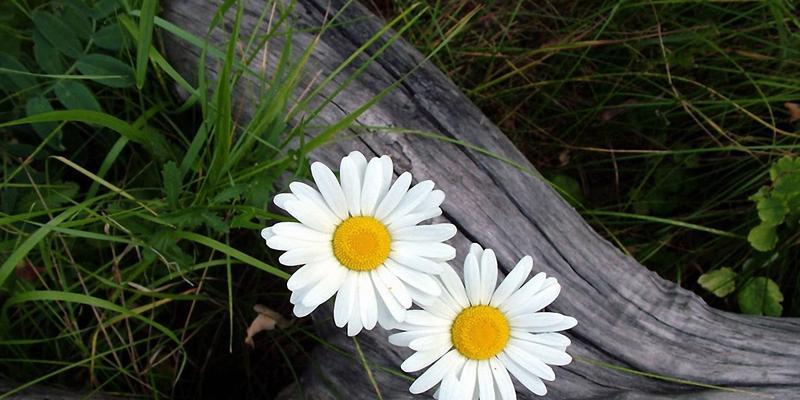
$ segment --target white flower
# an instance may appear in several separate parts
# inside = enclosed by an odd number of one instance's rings
[[[439,296],[440,288],[433,276],[450,267],[444,262],[455,257],[455,248],[441,242],[453,237],[457,231],[452,224],[417,225],[423,221],[441,215],[440,205],[444,199],[444,192],[434,189],[433,181],[423,181],[410,188],[412,178],[410,172],[404,172],[392,183],[393,165],[389,156],[375,157],[368,162],[360,152],[352,152],[341,160],[339,181],[331,170],[317,161],[310,166],[317,189],[300,182],[294,182],[289,185],[291,193],[278,194],[274,199],[275,204],[289,213],[300,222],[281,222],[262,230],[262,236],[271,249],[286,251],[278,260],[286,266],[302,266],[288,280],[287,287],[293,292],[290,298],[296,317],[306,316],[335,294],[334,321],[339,328],[347,325],[348,334],[352,336],[364,329],[371,330],[377,323],[389,330],[404,320],[412,301],[423,296]]]
[[[405,321],[400,328],[406,332],[390,335],[389,340],[392,344],[409,347],[416,352],[403,362],[401,368],[407,372],[418,371],[430,366],[410,387],[411,393],[419,394],[442,382],[435,395],[438,399],[498,399],[507,400],[517,398],[510,374],[534,394],[545,395],[546,389],[543,380],[551,381],[555,379],[554,370],[548,365],[566,365],[573,359],[565,351],[571,340],[557,332],[572,328],[578,323],[574,318],[556,313],[539,311],[555,300],[561,288],[555,279],[541,272],[525,283],[534,263],[529,255],[522,258],[500,285],[496,287],[498,273],[496,256],[491,249],[483,250],[478,244],[473,244],[464,264],[464,285],[451,267],[439,276],[443,288],[440,297],[428,299],[421,310],[409,310]]]

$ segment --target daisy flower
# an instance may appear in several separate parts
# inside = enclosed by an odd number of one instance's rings
[[[454,237],[456,230],[453,224],[418,225],[424,221],[442,214],[440,207],[445,193],[434,189],[434,182],[426,180],[411,187],[412,175],[406,171],[392,182],[393,164],[389,156],[375,157],[368,161],[360,152],[352,152],[341,160],[339,180],[325,164],[316,161],[310,167],[317,189],[301,182],[293,182],[289,186],[291,192],[276,195],[273,202],[299,222],[281,222],[262,230],[261,234],[270,248],[285,251],[278,260],[286,266],[302,266],[288,279],[287,286],[292,292],[290,299],[296,316],[303,317],[335,295],[334,320],[338,328],[347,325],[348,335],[352,336],[364,329],[370,330],[378,323],[386,329],[391,329],[404,320],[413,299],[440,295],[440,287],[433,276],[448,268],[445,261],[455,258],[455,248],[441,242]]]
[[[490,248],[485,250],[473,243],[464,263],[464,285],[454,270],[448,267],[440,276],[443,293],[436,298],[427,299],[420,310],[409,310],[400,329],[404,331],[389,336],[390,343],[411,348],[416,352],[402,363],[401,368],[407,372],[414,372],[429,367],[410,387],[410,392],[416,394],[424,392],[442,382],[434,396],[440,399],[459,399],[504,400],[517,399],[511,376],[536,395],[546,395],[544,381],[554,381],[554,371],[549,365],[565,366],[573,359],[565,351],[571,340],[557,332],[572,328],[578,323],[574,318],[556,313],[539,311],[555,300],[561,288],[555,279],[541,272],[525,283],[534,263],[530,256],[523,257],[497,288],[498,273],[496,256]]]

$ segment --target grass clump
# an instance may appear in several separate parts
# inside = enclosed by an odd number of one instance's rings
[[[292,5],[271,4],[260,18],[263,30],[246,35],[239,31],[244,2],[224,2],[208,31],[220,27],[221,15],[235,16],[226,28],[234,39],[221,49],[156,17],[157,1],[133,2],[76,0],[64,2],[4,2],[2,6],[4,40],[0,52],[0,151],[3,168],[0,251],[3,260],[0,270],[0,375],[18,384],[7,396],[40,382],[68,386],[85,381],[89,390],[153,397],[273,397],[304,366],[309,341],[316,340],[298,323],[256,341],[266,352],[248,353],[242,343],[256,303],[288,314],[287,272],[264,261],[270,259],[257,232],[270,221],[286,219],[266,210],[283,174],[305,175],[308,163],[304,155],[314,146],[304,142],[304,123],[288,124],[300,112],[314,112],[305,99],[294,98],[310,48],[295,57],[282,57],[267,73],[246,67],[268,40],[289,55],[292,29],[284,23]],[[206,79],[201,61],[195,81],[181,75],[166,61],[160,44],[168,34],[199,47],[203,60],[220,64],[215,82]],[[233,88],[246,83],[259,94],[247,121],[235,120]],[[348,125],[344,123],[327,129],[329,137]],[[186,98],[175,96],[175,86],[188,94]]]
[[[664,276],[698,292],[716,307],[749,313],[790,316],[800,316],[797,215],[790,212],[764,224],[762,215],[774,205],[788,208],[800,191],[793,183],[777,183],[769,176],[798,156],[797,104],[800,100],[800,82],[796,76],[800,51],[800,24],[795,6],[782,0],[753,3],[673,1],[665,2],[603,1],[591,3],[572,1],[538,1],[485,2],[465,0],[453,2],[437,2],[429,15],[410,30],[410,39],[422,50],[438,44],[445,33],[466,14],[476,13],[463,33],[433,59],[523,151],[537,168],[567,195],[596,230],[618,244],[621,249]],[[390,17],[411,2],[397,1],[393,5],[374,8]],[[788,194],[778,196],[779,184]]]

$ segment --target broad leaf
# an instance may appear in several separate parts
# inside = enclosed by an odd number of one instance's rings
[[[784,298],[778,285],[772,280],[766,277],[756,277],[749,280],[743,285],[738,294],[737,298],[740,308],[743,313],[757,315],[763,315],[777,317],[782,314],[782,302]]]
[[[26,106],[26,115],[31,116],[52,111],[54,111],[48,100],[41,96],[37,95],[28,99]],[[41,139],[45,139],[57,126],[57,122],[42,122],[30,124]],[[63,149],[61,142],[61,132],[59,132],[47,143],[51,148],[59,150]]]
[[[748,241],[754,249],[764,252],[770,251],[774,249],[777,243],[778,239],[775,226],[767,223],[761,223],[761,224],[751,229],[748,235]]]
[[[57,50],[70,57],[75,58],[79,58],[83,53],[83,48],[80,41],[74,31],[59,18],[49,13],[39,10],[33,12],[31,17],[37,32],[43,35]]]
[[[133,71],[130,66],[115,58],[106,55],[98,54],[88,54],[80,59],[76,64],[77,68],[82,74],[92,76],[95,81],[102,84],[113,87],[121,88],[130,87],[133,83]]]
[[[727,267],[721,268],[704,274],[699,277],[698,282],[702,287],[718,297],[724,297],[733,292],[736,288],[735,281],[738,273]]]
[[[72,80],[65,80],[57,83],[54,89],[59,101],[68,109],[82,109],[96,111],[101,111],[101,107],[91,92],[83,83]]]
[[[780,198],[774,197],[764,197],[758,201],[757,206],[759,217],[764,223],[776,226],[782,224],[786,216],[789,212],[788,206]]]

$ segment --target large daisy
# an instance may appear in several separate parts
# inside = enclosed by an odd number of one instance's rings
[[[270,248],[285,251],[278,260],[286,266],[301,266],[289,279],[287,285],[292,292],[290,299],[297,317],[306,316],[335,294],[334,321],[339,328],[347,325],[347,333],[352,336],[364,329],[372,329],[377,323],[389,330],[404,320],[413,299],[439,295],[440,288],[433,276],[449,268],[445,262],[455,257],[455,248],[441,242],[453,237],[457,231],[452,224],[418,225],[424,221],[440,215],[444,192],[434,189],[434,182],[426,180],[411,187],[412,175],[406,171],[392,182],[393,164],[389,156],[375,157],[368,161],[360,152],[352,152],[341,160],[339,180],[325,164],[316,162],[311,165],[311,172],[317,188],[296,181],[289,185],[291,193],[278,194],[274,199],[276,205],[289,213],[299,222],[281,222],[262,230],[262,236]]]
[[[541,310],[555,300],[561,288],[555,279],[541,272],[526,282],[533,263],[531,256],[523,257],[497,288],[497,261],[493,251],[473,243],[464,263],[464,285],[454,270],[448,267],[440,276],[443,291],[439,297],[425,299],[421,310],[409,310],[400,329],[406,331],[391,335],[388,340],[395,345],[407,346],[416,352],[400,365],[405,372],[413,372],[429,367],[410,387],[411,394],[423,393],[442,382],[434,396],[442,400],[456,399],[507,400],[517,398],[511,375],[534,394],[543,395],[547,392],[543,381],[554,381],[554,372],[550,365],[566,365],[573,359],[565,351],[571,340],[557,332],[572,328],[578,323],[574,318]]]

